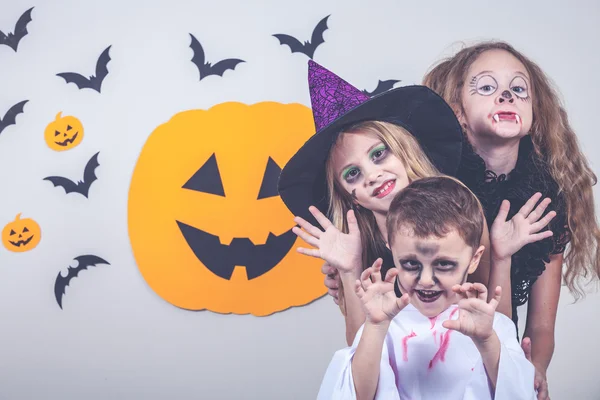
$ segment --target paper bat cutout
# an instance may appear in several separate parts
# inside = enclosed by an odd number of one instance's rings
[[[324,42],[323,32],[328,29],[327,22],[329,15],[320,21],[314,29],[312,35],[310,42],[306,41],[303,45],[299,40],[292,36],[285,34],[277,34],[271,35],[278,39],[281,45],[288,45],[293,53],[296,52],[302,53],[306,55],[311,59],[313,58],[314,52],[318,46]]]
[[[365,90],[361,91],[365,94],[371,97],[382,93],[392,88],[393,88],[395,83],[400,82],[400,80],[389,80],[383,81],[379,80],[376,89],[372,92]]]
[[[193,51],[194,55],[191,60],[198,68],[200,76],[200,80],[210,75],[223,76],[224,72],[228,70],[234,70],[237,65],[246,61],[239,59],[225,59],[220,61],[213,65],[209,62],[205,62],[205,53],[199,41],[190,33],[191,39],[190,47]]]
[[[73,72],[59,73],[56,75],[65,79],[66,83],[75,83],[79,89],[89,88],[95,90],[99,93],[101,92],[101,87],[104,79],[108,74],[107,64],[111,59],[109,55],[110,46],[108,46],[101,54],[97,61],[95,75],[92,75],[88,78],[78,73]]]
[[[55,187],[60,186],[65,190],[66,194],[73,192],[79,193],[80,194],[87,198],[89,193],[89,189],[92,183],[97,180],[97,176],[95,174],[95,169],[99,166],[98,159],[99,151],[89,160],[84,170],[83,181],[74,182],[70,179],[58,176],[51,176],[42,179],[52,182]]]
[[[62,309],[62,298],[65,293],[65,289],[69,284],[72,279],[78,276],[79,272],[85,270],[89,267],[97,266],[97,264],[105,264],[110,265],[110,263],[100,257],[93,255],[83,255],[74,258],[78,263],[77,267],[68,267],[67,274],[64,278],[60,272],[58,274],[55,281],[54,291],[56,300],[60,308]]]
[[[24,100],[14,105],[6,112],[4,116],[0,121],[0,135],[3,130],[7,127],[16,123],[16,118],[19,114],[23,113],[24,105],[30,100]]]
[[[0,44],[6,45],[13,49],[16,53],[19,44],[22,38],[28,34],[27,27],[28,23],[32,20],[31,16],[31,12],[34,6],[23,13],[16,23],[14,33],[5,34],[0,30]]]

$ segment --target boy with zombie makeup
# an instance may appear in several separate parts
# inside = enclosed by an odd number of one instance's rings
[[[498,286],[489,302],[487,288],[479,283],[467,283],[467,276],[476,270],[485,247],[479,244],[485,219],[479,199],[467,188],[453,177],[439,176],[416,180],[396,195],[390,206],[386,221],[388,240],[395,266],[381,277],[381,258],[365,270],[356,282],[355,291],[361,301],[366,320],[359,330],[352,346],[336,352],[327,370],[319,392],[318,399],[478,399],[535,399],[534,383],[534,367],[526,358],[516,338],[516,328],[510,318],[496,311],[502,293]],[[394,293],[396,283],[403,294],[399,299]],[[531,210],[535,203],[530,201]]]

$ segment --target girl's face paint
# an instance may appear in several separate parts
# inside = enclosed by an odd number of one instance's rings
[[[371,133],[365,132],[344,134],[331,152],[333,167],[338,183],[349,193],[357,204],[376,213],[387,214],[391,201],[398,192],[409,184],[407,173],[402,161],[396,157],[378,137]]]
[[[412,304],[424,315],[430,318],[436,317],[458,300],[458,296],[451,290],[455,284],[461,284],[465,282],[468,274],[475,271],[484,248],[482,246],[474,253],[473,249],[465,243],[456,230],[452,230],[442,238],[433,237],[425,238],[419,238],[413,235],[411,229],[398,229],[391,248],[394,258],[395,266],[398,270],[398,284],[402,293],[408,293]]]
[[[460,122],[466,125],[468,131],[476,138],[493,137],[508,139],[515,138],[520,138],[526,135],[531,128],[533,117],[530,80],[525,67],[519,60],[509,53],[503,50],[490,50],[481,54],[471,66],[467,72],[467,83],[463,89],[462,98],[463,114],[459,116]]]

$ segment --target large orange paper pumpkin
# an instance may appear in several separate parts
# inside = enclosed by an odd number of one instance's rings
[[[295,248],[306,245],[290,230],[294,226],[293,217],[277,194],[277,182],[281,168],[315,131],[310,109],[302,105],[265,102],[259,104],[224,103],[207,110],[192,110],[179,113],[152,133],[143,148],[133,174],[129,193],[128,212],[129,235],[137,265],[148,285],[163,299],[181,308],[193,310],[206,309],[222,313],[266,315],[295,306],[304,305],[327,293],[320,270],[323,261],[298,254]]]
[[[37,246],[41,239],[41,230],[39,224],[31,218],[21,218],[21,213],[18,213],[14,221],[9,222],[2,230],[2,242],[7,249],[13,252],[23,252],[31,250]]]

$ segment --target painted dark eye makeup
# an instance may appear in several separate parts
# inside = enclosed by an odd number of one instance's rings
[[[400,262],[400,266],[405,270],[411,272],[415,272],[421,269],[421,263],[413,259],[401,259]]]
[[[517,76],[511,81],[510,85],[509,85],[512,92],[518,97],[524,100],[525,100],[529,98],[529,94],[528,87],[526,80],[522,77],[521,76]]]
[[[369,154],[369,158],[373,161],[377,162],[382,160],[386,157],[388,153],[388,149],[386,145],[385,144],[381,144],[371,150]]]
[[[490,75],[483,75],[479,77],[473,77],[469,85],[471,95],[478,94],[485,96],[489,96],[496,92],[498,85],[497,81]]]
[[[452,271],[458,267],[458,265],[455,261],[443,259],[439,259],[441,260],[436,260],[434,264],[435,264],[436,269],[440,271]]]
[[[351,166],[346,168],[342,171],[342,179],[348,183],[352,183],[356,181],[360,175],[360,169],[355,166]]]

